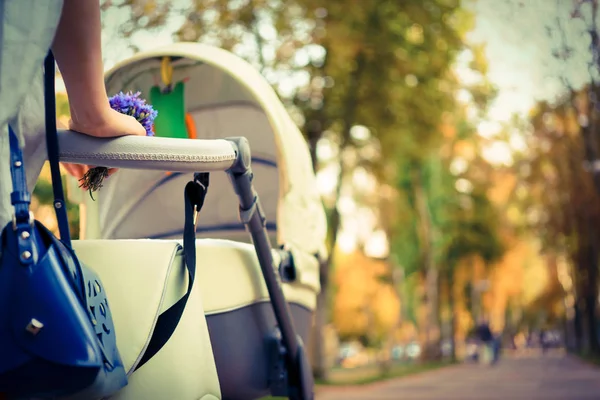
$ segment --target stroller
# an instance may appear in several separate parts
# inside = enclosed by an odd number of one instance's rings
[[[197,268],[195,285],[182,319],[164,348],[131,376],[129,384],[115,399],[255,399],[270,395],[311,400],[313,381],[305,350],[319,288],[319,259],[324,256],[326,220],[305,140],[268,83],[251,65],[224,50],[196,43],[179,43],[137,54],[106,72],[105,79],[108,93],[139,91],[159,112],[155,127],[156,138],[125,137],[106,141],[59,131],[61,161],[120,168],[91,199],[71,177],[69,181],[69,199],[80,204],[81,240],[72,243],[80,258],[94,267],[110,292],[119,348],[126,366],[134,366],[157,318],[185,292],[183,271],[168,272],[158,265],[159,248],[182,241],[184,204],[180,195],[195,172],[226,171],[211,173],[210,187],[196,229]],[[132,263],[140,264],[139,257],[156,266],[130,271],[116,270],[115,256],[123,266],[123,257],[132,257]],[[106,239],[107,249],[101,256],[88,243]],[[157,281],[174,283],[162,290]],[[276,242],[278,247],[272,250],[270,242]]]

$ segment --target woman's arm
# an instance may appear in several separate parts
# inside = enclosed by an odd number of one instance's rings
[[[104,137],[112,137],[126,135],[145,135],[145,130],[134,118],[118,113],[110,108],[104,82],[104,74],[102,56],[100,7],[99,0],[64,0],[63,10],[52,48],[57,63],[64,80],[69,99],[71,115],[70,129],[93,136]]]

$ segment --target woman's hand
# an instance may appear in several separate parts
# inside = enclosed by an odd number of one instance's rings
[[[81,118],[85,115],[90,115],[80,112],[78,115],[76,107],[71,106],[71,113],[72,117],[69,123],[69,129],[75,131],[92,136],[106,138],[130,135],[146,136],[146,132],[143,126],[134,118],[130,116],[122,114],[109,107],[107,102],[106,109],[99,113],[95,113],[91,118]],[[79,180],[93,166],[75,164],[61,163],[68,173]],[[113,168],[108,170],[109,176],[118,170]],[[60,128],[64,129],[64,125]]]
[[[64,169],[72,176],[79,180],[83,178],[83,176],[94,166],[80,165],[82,164],[61,163]],[[115,168],[110,168],[108,171],[108,177],[119,170]],[[88,189],[82,188],[83,191]]]
[[[120,113],[110,107],[107,98],[105,107],[101,110],[87,110],[83,111],[79,108],[75,106],[71,106],[71,119],[69,122],[69,129],[78,132],[91,136],[103,138],[109,138],[129,135],[146,136],[146,129],[134,117]]]

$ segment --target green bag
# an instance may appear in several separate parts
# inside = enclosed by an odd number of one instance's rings
[[[154,122],[154,128],[155,136],[159,137],[180,138],[189,138],[185,119],[186,115],[184,96],[184,90],[185,86],[184,82],[177,82],[171,91],[163,92],[160,87],[156,86],[152,87],[150,91],[150,102],[154,109],[158,111],[158,115]]]

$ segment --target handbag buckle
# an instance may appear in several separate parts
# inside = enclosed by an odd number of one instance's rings
[[[197,225],[198,215],[199,217],[200,211],[197,205],[194,205],[194,209],[193,222],[194,229],[196,229]]]
[[[29,211],[29,215],[28,222],[30,226],[33,226],[34,220],[34,215],[32,211]],[[16,216],[14,213],[12,216],[12,224],[13,230],[17,231],[17,223]]]

